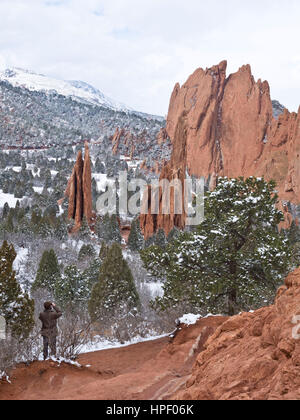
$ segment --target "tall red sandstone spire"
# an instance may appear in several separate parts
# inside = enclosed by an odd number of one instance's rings
[[[82,182],[83,196],[83,215],[85,215],[87,219],[88,223],[92,222],[91,221],[92,215],[92,190],[91,186],[92,184],[91,163],[89,150],[87,141],[85,144],[85,154],[83,168]]]
[[[68,218],[74,220],[75,224],[74,229],[75,231],[79,229],[84,216],[85,216],[89,224],[91,223],[92,215],[92,199],[91,184],[92,180],[91,175],[91,167],[89,150],[87,142],[85,144],[85,156],[83,161],[81,150],[78,152],[77,159],[67,186],[65,193],[65,197],[67,197],[69,201],[68,214]]]

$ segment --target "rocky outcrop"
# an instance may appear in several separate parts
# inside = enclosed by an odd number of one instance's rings
[[[88,223],[90,224],[93,216],[92,205],[92,194],[91,163],[88,145],[86,142],[85,147],[85,156],[83,161],[82,152],[78,151],[77,159],[70,178],[65,192],[65,196],[68,200],[68,218],[74,220],[74,231],[76,231],[80,228],[84,215],[86,218]],[[62,200],[60,202],[61,205]]]
[[[253,313],[246,313],[230,318],[222,324],[206,342],[204,351],[199,354],[193,368],[192,374],[183,389],[172,397],[177,399],[216,400],[225,400],[236,399],[249,400],[276,399],[281,400],[300,399],[300,309],[299,305],[300,291],[300,268],[288,276],[283,287],[279,289],[276,300],[273,306],[263,308]]]
[[[213,185],[218,176],[236,177],[241,176],[263,176],[268,180],[273,179],[277,181],[280,200],[296,204],[300,204],[300,113],[290,113],[286,109],[276,118],[273,114],[274,109],[270,96],[269,82],[254,79],[249,65],[243,66],[235,73],[226,78],[227,61],[223,61],[218,65],[206,70],[200,69],[196,70],[182,87],[176,83],[170,102],[165,135],[170,137],[173,147],[172,157],[167,169],[163,170],[161,178],[167,174],[170,181],[176,177],[178,171],[199,177],[205,177],[208,185]],[[148,218],[141,217],[141,226],[146,236],[153,233],[147,223],[151,223]],[[167,233],[175,220],[172,214],[169,221],[163,226]],[[178,228],[182,223],[184,216],[180,218]],[[160,226],[160,221],[151,224]],[[161,219],[160,215],[153,215],[157,219]]]
[[[82,180],[83,200],[83,214],[87,219],[88,223],[91,223],[92,218],[93,214],[92,201],[92,179],[91,162],[89,150],[88,143],[85,143],[85,154],[83,166]]]

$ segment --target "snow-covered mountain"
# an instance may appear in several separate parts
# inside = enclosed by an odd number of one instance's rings
[[[7,149],[42,149],[68,147],[82,144],[86,141],[93,143],[102,144],[103,152],[108,152],[113,146],[113,151],[123,156],[132,156],[136,160],[147,161],[147,165],[153,167],[157,163],[168,159],[170,152],[170,145],[168,141],[163,144],[158,143],[158,134],[165,125],[165,121],[163,117],[147,114],[133,110],[108,98],[98,90],[86,83],[78,81],[65,81],[59,80],[16,68],[12,68],[0,73],[0,112],[1,116],[0,133],[0,148]]]
[[[56,93],[80,102],[103,106],[118,111],[132,112],[133,110],[121,103],[115,101],[104,95],[101,91],[86,83],[81,81],[66,81],[53,78],[27,70],[19,68],[10,68],[0,73],[0,81],[6,81],[15,87],[23,87],[29,90],[50,93]]]

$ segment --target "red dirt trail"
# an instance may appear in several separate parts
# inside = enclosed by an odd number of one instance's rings
[[[182,389],[189,378],[196,358],[203,349],[207,340],[226,319],[221,316],[199,320],[195,326],[183,326],[172,340],[168,337],[152,341],[145,342],[125,347],[84,354],[79,357],[78,361],[82,366],[91,365],[91,367],[77,367],[65,364],[59,365],[51,361],[43,362],[35,362],[28,366],[20,365],[11,372],[10,379],[12,383],[0,382],[0,400],[153,400],[168,399],[176,392]]]

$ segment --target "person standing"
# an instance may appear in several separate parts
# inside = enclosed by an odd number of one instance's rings
[[[43,338],[43,352],[44,360],[48,359],[49,351],[49,347],[50,345],[51,356],[56,357],[56,341],[58,333],[57,325],[57,321],[62,315],[62,313],[58,307],[53,303],[49,302],[44,302],[44,312],[40,313],[39,318],[42,324],[41,334]]]

